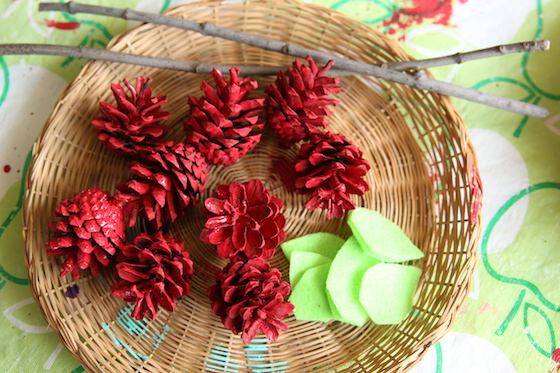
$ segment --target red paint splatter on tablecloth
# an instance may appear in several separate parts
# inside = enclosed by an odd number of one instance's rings
[[[11,170],[11,166],[7,164],[3,166],[3,169],[5,173],[9,173]]]
[[[286,156],[273,157],[273,163],[270,168],[270,179],[274,181],[280,180],[284,185],[289,192],[295,192],[295,178],[294,163],[294,159]]]
[[[451,26],[450,22],[453,11],[453,2],[456,0],[409,0],[405,1],[397,1],[398,6],[391,17],[383,22],[384,27],[394,26],[403,31],[412,26],[424,23],[428,21],[438,25]],[[395,29],[392,27],[386,31],[392,35],[396,33]],[[469,0],[459,0],[460,3],[465,3]],[[398,40],[404,40],[404,34]]]
[[[552,360],[557,363],[560,363],[560,348],[558,348],[554,350],[552,354]]]
[[[52,20],[45,20],[46,22],[47,27],[51,28],[55,28],[59,30],[74,30],[80,27],[80,23],[78,22],[59,22]]]
[[[470,224],[475,226],[480,216],[480,211],[482,207],[483,190],[481,177],[478,169],[475,165],[471,165],[470,174],[469,186],[472,196],[471,206],[470,211]]]
[[[557,363],[557,364],[556,368],[557,372],[560,372],[560,348],[556,348],[552,353],[552,355],[551,357],[554,362]]]

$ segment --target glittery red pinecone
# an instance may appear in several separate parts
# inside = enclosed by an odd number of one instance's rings
[[[308,140],[310,136],[320,131],[318,127],[328,127],[325,118],[333,113],[324,106],[338,104],[337,100],[326,98],[325,96],[340,91],[338,78],[323,76],[335,62],[331,60],[320,70],[311,57],[307,57],[308,67],[297,59],[286,73],[280,72],[277,77],[275,82],[266,88],[266,123],[271,126],[282,141],[286,143],[292,143],[304,140]]]
[[[55,210],[54,216],[61,218],[51,223],[50,227],[54,232],[54,238],[47,243],[47,256],[66,256],[60,276],[71,272],[74,279],[79,279],[81,270],[89,269],[94,276],[98,275],[100,271],[100,266],[108,267],[110,259],[122,245],[122,241],[125,235],[125,226],[122,207],[119,202],[98,187],[95,187],[75,194],[70,198],[63,201]]]
[[[136,303],[132,315],[135,319],[141,320],[145,315],[152,319],[156,317],[159,306],[171,312],[176,309],[176,299],[189,294],[191,287],[190,282],[193,276],[193,263],[188,252],[181,241],[175,239],[171,236],[160,231],[152,235],[141,233],[131,242],[123,246],[116,269],[120,281],[114,284],[111,289],[113,296],[123,298],[126,302]]]
[[[310,198],[306,205],[308,209],[322,208],[327,210],[329,220],[334,217],[339,218],[343,216],[345,210],[355,209],[355,204],[350,198],[350,194],[363,195],[369,188],[368,183],[364,180],[364,176],[370,168],[369,163],[363,157],[362,151],[354,144],[349,141],[341,134],[333,134],[328,132],[323,134],[313,136],[310,142],[302,145],[295,162],[296,179],[295,183],[296,191],[300,193],[310,193]]]
[[[138,217],[145,218],[151,222],[158,230],[164,222],[172,222],[184,215],[185,209],[195,205],[199,194],[204,190],[204,184],[208,178],[208,167],[202,156],[192,147],[183,143],[174,144],[169,142],[148,153],[144,154],[144,159],[140,161],[134,161],[128,166],[134,176],[127,181],[121,183],[116,187],[119,191],[116,197],[125,204],[124,211],[129,226],[134,226]]]
[[[263,112],[264,99],[260,98],[252,99],[247,98],[251,90],[256,89],[258,85],[257,81],[249,78],[239,80],[239,70],[235,67],[230,70],[230,81],[228,82],[219,70],[213,69],[211,73],[215,81],[216,89],[204,80],[200,86],[206,97],[198,99],[189,95],[189,103],[191,112],[184,125],[186,133],[186,141],[194,146],[206,159],[210,164],[227,166],[234,163],[257,145],[261,137],[261,131],[264,124],[259,118],[259,113]]]
[[[270,264],[260,258],[245,261],[230,262],[222,271],[217,274],[215,285],[208,289],[208,294],[212,302],[213,313],[221,317],[224,326],[237,335],[241,332],[243,341],[248,344],[258,333],[262,333],[271,341],[277,340],[280,331],[287,330],[287,325],[280,321],[291,313],[294,306],[286,300],[291,290],[289,283],[280,280],[282,275],[277,268],[270,269]]]
[[[205,201],[205,214],[208,219],[200,235],[201,240],[206,243],[217,245],[218,255],[223,258],[253,258],[260,257],[268,259],[274,256],[275,250],[285,238],[284,226],[285,218],[281,212],[282,200],[271,195],[260,180],[256,179],[245,183],[234,182],[228,185],[220,185],[214,195]]]
[[[140,76],[136,78],[134,87],[124,78],[123,82],[129,93],[119,84],[113,83],[111,89],[117,103],[117,107],[105,102],[100,102],[99,109],[103,116],[94,118],[92,124],[98,134],[98,138],[111,150],[121,155],[135,155],[146,151],[150,151],[153,146],[161,143],[162,139],[170,129],[161,122],[169,118],[169,112],[160,111],[161,106],[168,101],[165,95],[153,97],[149,85],[153,79]]]

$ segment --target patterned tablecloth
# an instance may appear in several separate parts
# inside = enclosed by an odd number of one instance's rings
[[[484,222],[480,261],[468,299],[451,332],[431,350],[414,373],[504,372],[545,373],[557,372],[560,361],[560,281],[560,73],[557,63],[560,52],[560,0],[316,0],[320,4],[358,18],[399,41],[406,50],[418,59],[522,40],[551,39],[553,49],[546,53],[521,54],[433,69],[436,78],[546,106],[552,114],[545,120],[526,117],[458,100],[453,101],[467,123],[478,154],[485,191]],[[84,369],[62,346],[43,318],[30,293],[23,257],[21,210],[24,189],[21,181],[26,172],[32,144],[46,120],[58,96],[77,74],[85,62],[62,57],[10,56],[0,60],[0,372],[80,372]],[[38,13],[36,0],[0,0],[0,42],[58,43],[102,48],[116,35],[134,25],[125,21],[85,15]],[[88,3],[110,4],[157,12],[189,0],[97,0]]]

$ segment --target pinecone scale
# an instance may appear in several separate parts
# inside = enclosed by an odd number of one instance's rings
[[[260,140],[264,124],[259,118],[259,114],[263,111],[264,99],[249,99],[248,96],[251,91],[257,88],[257,82],[252,79],[239,80],[239,72],[238,68],[231,68],[229,83],[218,69],[214,69],[211,74],[215,82],[215,88],[205,81],[200,86],[205,95],[201,99],[191,96],[188,100],[191,112],[184,124],[186,135],[186,141],[194,146],[206,159],[210,164],[227,166],[234,163],[255,147]]]
[[[149,153],[145,153],[144,160],[131,162],[129,168],[133,174],[133,178],[121,183],[116,187],[119,191],[117,198],[125,204],[124,211],[128,219],[128,226],[134,226],[138,217],[145,218],[153,224],[156,229],[161,228],[164,222],[172,222],[184,215],[186,209],[195,205],[199,194],[204,191],[204,184],[208,178],[208,167],[201,155],[192,147],[183,143],[175,144],[168,142]]]
[[[339,218],[343,216],[345,211],[355,209],[355,203],[350,199],[351,194],[362,196],[370,188],[364,177],[370,168],[369,164],[358,147],[346,139],[343,135],[328,132],[311,137],[310,143],[303,144],[295,161],[295,184],[296,192],[311,194],[306,206],[309,210],[319,208],[326,209],[328,218]]]
[[[323,75],[333,66],[334,61],[330,61],[320,70],[312,58],[307,57],[308,67],[297,59],[286,72],[279,73],[274,83],[266,88],[266,121],[284,143],[293,143],[303,140],[307,140],[314,134],[320,132],[320,128],[328,127],[325,118],[333,114],[326,106],[337,105],[338,101],[324,96],[340,91],[338,78],[327,77]]]
[[[288,316],[292,311],[294,306],[286,300],[292,287],[286,282],[280,280],[282,275],[277,268],[271,269],[270,264],[261,258],[257,258],[246,261],[232,261],[216,276],[216,284],[207,290],[212,303],[213,313],[220,317],[224,326],[236,334],[242,333],[242,338],[245,343],[249,343],[258,333],[265,334],[269,340],[276,341],[280,332],[288,329],[287,325],[280,320]]]
[[[278,245],[285,239],[285,217],[281,212],[282,202],[279,198],[273,197],[260,180],[256,179],[245,183],[236,182],[226,185],[219,186],[215,194],[205,201],[205,214],[208,219],[200,236],[201,240],[208,244],[217,245],[218,255],[223,258],[249,259],[259,257],[266,259],[272,258]]]
[[[70,198],[63,201],[55,210],[55,215],[61,219],[51,223],[50,227],[54,232],[54,238],[47,242],[47,256],[66,256],[65,260],[62,265],[63,270],[60,274],[61,277],[70,272],[74,279],[80,279],[82,270],[89,269],[94,276],[98,275],[101,267],[109,266],[110,259],[122,245],[125,234],[125,227],[122,204],[99,188],[95,187],[76,194]]]
[[[169,132],[169,128],[162,123],[170,117],[169,113],[161,110],[161,106],[168,101],[166,95],[152,97],[152,92],[149,86],[152,80],[139,75],[135,80],[135,85],[130,84],[125,78],[122,83],[129,90],[128,94],[121,85],[114,83],[110,86],[118,106],[103,102],[99,103],[99,110],[103,116],[94,118],[91,123],[98,135],[99,140],[112,151],[118,154],[132,156],[148,152],[155,146],[161,144],[163,137]]]
[[[120,280],[112,286],[112,296],[119,297],[136,305],[131,315],[140,321],[144,316],[154,319],[157,315],[159,306],[172,313],[176,308],[176,299],[188,295],[191,289],[190,282],[193,276],[193,263],[188,252],[181,241],[175,239],[171,236],[158,231],[153,235],[142,233],[131,242],[124,246],[116,266],[117,274]]]

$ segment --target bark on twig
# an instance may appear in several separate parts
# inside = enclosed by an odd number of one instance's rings
[[[80,59],[90,59],[137,65],[188,72],[199,73],[209,73],[215,67],[224,73],[229,73],[229,69],[234,65],[216,64],[210,64],[191,61],[185,61],[131,54],[101,49],[60,45],[34,44],[0,44],[0,55],[47,55],[72,57]],[[288,67],[282,66],[271,66],[235,65],[239,69],[241,74],[246,75],[275,75],[284,70]]]
[[[538,41],[528,41],[516,43],[500,45],[492,47],[466,52],[458,53],[446,56],[427,59],[397,62],[391,62],[380,65],[389,69],[400,71],[415,69],[423,69],[462,63],[480,59],[495,57],[515,53],[520,53],[538,51],[547,51],[550,47],[550,40],[540,40]]]

